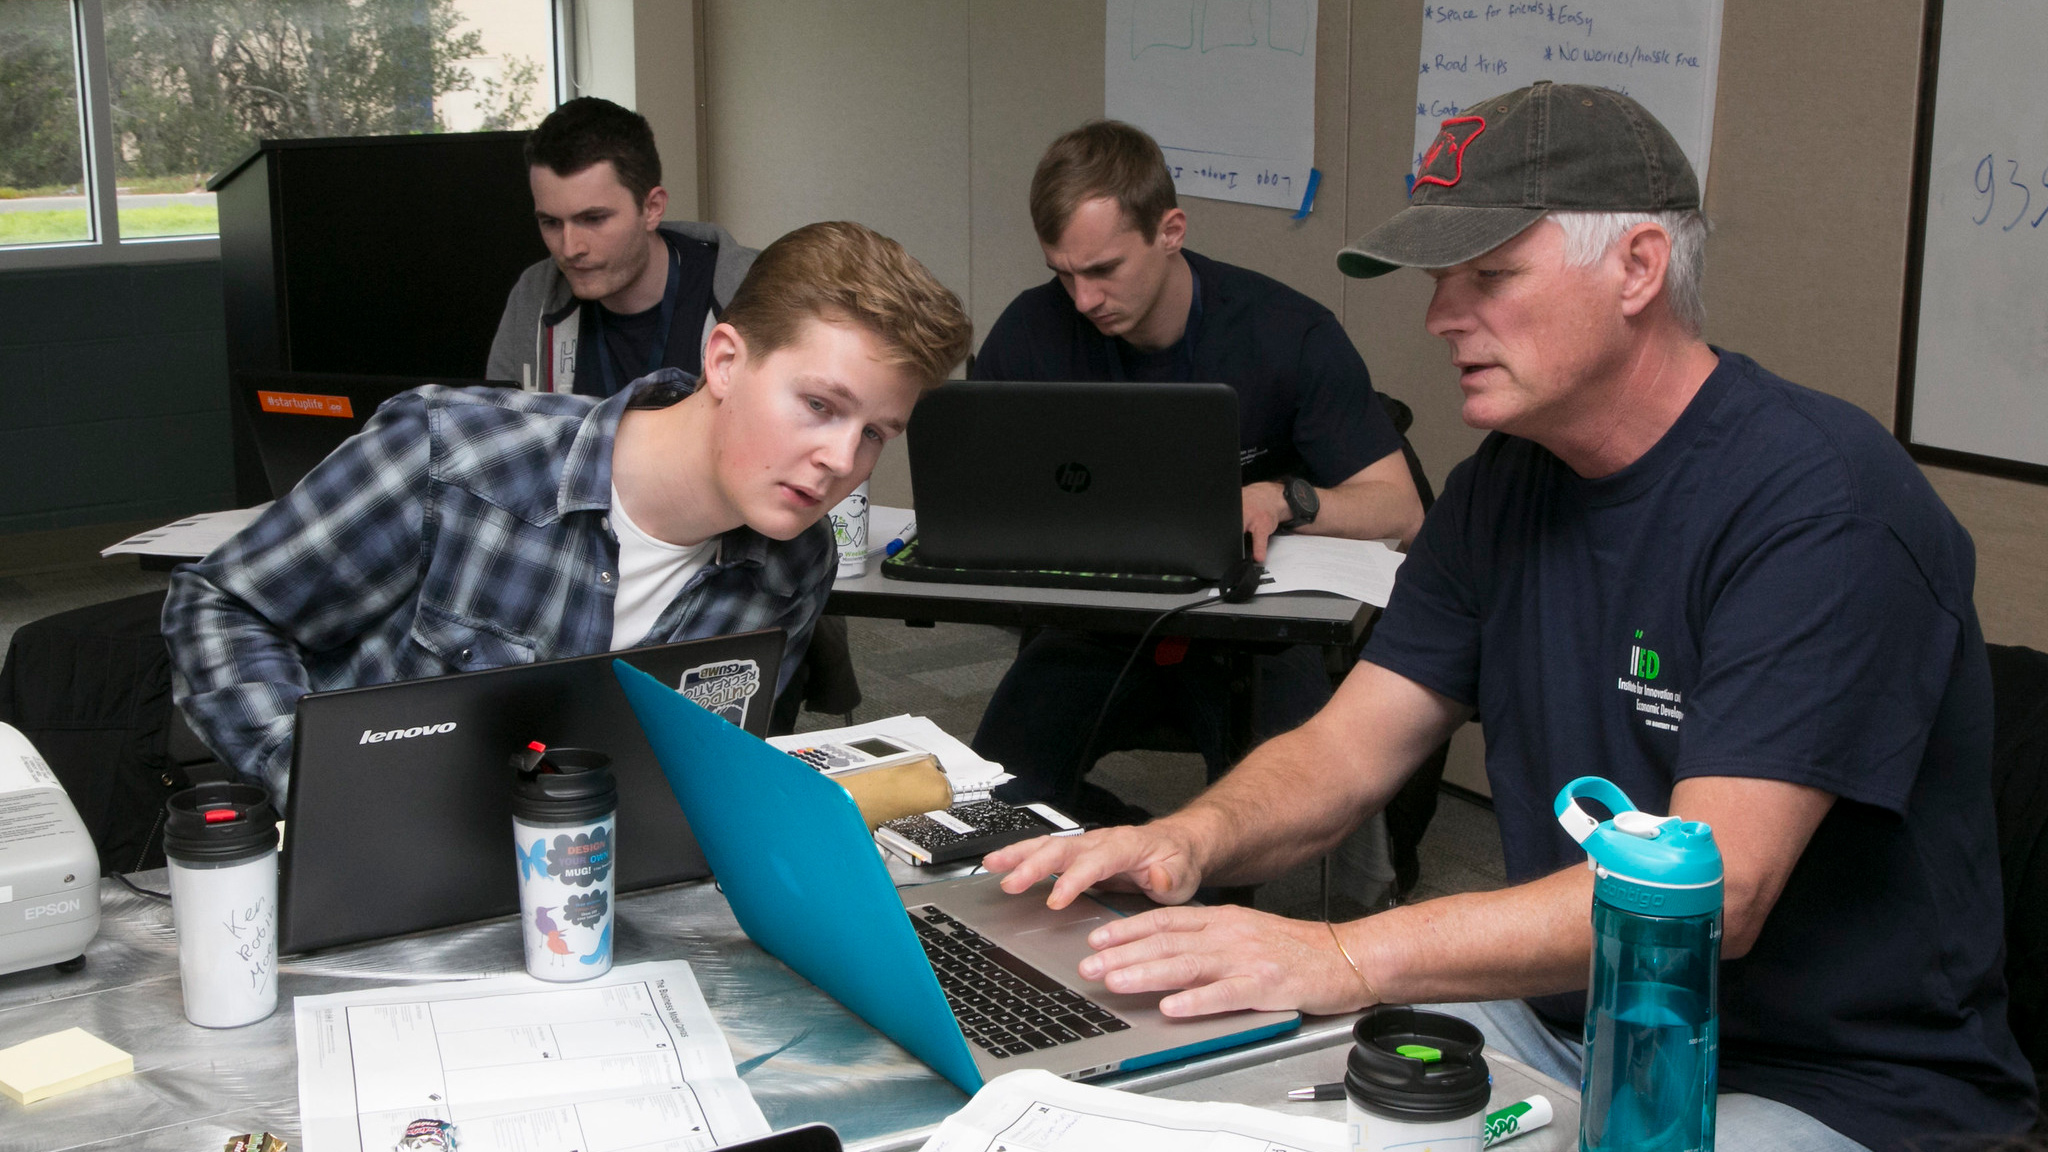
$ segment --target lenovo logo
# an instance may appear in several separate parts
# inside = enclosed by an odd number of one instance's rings
[[[70,899],[24,909],[24,920],[32,920],[47,916],[57,916],[80,911],[83,905],[79,899]]]
[[[444,722],[439,724],[384,731],[365,730],[362,735],[359,744],[375,743],[452,732],[457,728],[456,722]]]

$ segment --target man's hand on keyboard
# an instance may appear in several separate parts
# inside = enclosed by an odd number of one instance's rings
[[[1080,976],[1103,982],[1116,993],[1172,992],[1160,1001],[1160,1011],[1169,1016],[1192,1016],[1244,1009],[1300,1011],[1319,1014],[1353,1011],[1366,1003],[1363,986],[1334,943],[1330,928],[1321,922],[1290,919],[1235,906],[1159,908],[1131,918],[1112,921],[1092,931],[1087,942],[1098,951],[1080,962]]]
[[[1043,837],[1008,846],[985,857],[983,866],[990,872],[1009,872],[1000,884],[1004,891],[1017,895],[1050,875],[1059,875],[1046,902],[1053,909],[1065,908],[1091,886],[1139,891],[1160,904],[1179,904],[1191,899],[1202,878],[1192,845],[1169,819],[1135,827],[1127,826],[1095,830],[1079,836]]]

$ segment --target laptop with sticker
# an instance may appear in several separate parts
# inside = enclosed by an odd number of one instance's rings
[[[289,953],[517,913],[517,863],[511,831],[511,756],[535,740],[550,747],[585,747],[609,754],[619,791],[618,890],[627,891],[707,876],[705,858],[611,670],[618,658],[750,733],[767,733],[785,637],[781,629],[770,630],[304,696],[299,703],[280,872],[280,950]]]
[[[1099,982],[1083,981],[1075,970],[1094,927],[1123,913],[1087,894],[1059,912],[1045,907],[1045,887],[1011,897],[987,874],[896,889],[850,794],[814,767],[721,720],[621,660],[614,667],[683,810],[701,831],[702,847],[738,922],[752,940],[968,1093],[1002,1072],[1038,1067],[1075,1080],[1108,1075],[1255,1041],[1299,1026],[1298,1012],[1246,1012],[1172,1019],[1158,1011],[1159,994],[1114,994]]]

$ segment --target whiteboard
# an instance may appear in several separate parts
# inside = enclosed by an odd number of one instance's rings
[[[1702,190],[1706,183],[1718,70],[1722,0],[1459,0],[1432,2],[1422,4],[1423,28],[1411,170],[1416,170],[1445,118],[1461,115],[1468,105],[1543,80],[1608,87],[1635,98],[1671,132],[1694,167]]]
[[[1179,194],[1290,209],[1305,208],[1313,162],[1317,0],[1106,0],[1105,49],[1105,116],[1141,127],[1161,145]]]
[[[1949,0],[1936,6],[1929,28],[1939,36],[1931,121],[1923,121],[1924,208],[1921,222],[1917,317],[1907,317],[1910,375],[1902,381],[1900,423],[1909,444],[1984,458],[1946,462],[1983,467],[2001,462],[2048,467],[2048,253],[2048,119],[2041,112],[2048,95],[2048,73],[2041,68],[2041,46],[2048,43],[2048,6],[2031,0]]]

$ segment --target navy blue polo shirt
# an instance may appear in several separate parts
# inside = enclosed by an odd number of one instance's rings
[[[1585,861],[1552,814],[1557,790],[1581,774],[1608,777],[1646,811],[1666,813],[1675,782],[1697,776],[1757,777],[1809,785],[1839,797],[1813,836],[1750,952],[1721,968],[1720,1087],[1785,1102],[1875,1150],[1949,1132],[2014,1132],[2032,1117],[2032,1078],[2006,1023],[1999,868],[1989,779],[1992,717],[1989,672],[1972,600],[1974,546],[1899,445],[1866,413],[1726,353],[1681,417],[1649,452],[1619,473],[1588,481],[1536,443],[1495,432],[1455,471],[1425,522],[1363,657],[1478,710],[1510,882],[1526,882]],[[1544,1017],[1576,1033],[1583,995],[1532,1000]]]
[[[1057,278],[1018,295],[990,330],[977,355],[973,378],[985,380],[1097,381],[1156,380],[1229,383],[1238,394],[1244,484],[1301,474],[1318,487],[1333,487],[1400,448],[1400,438],[1373,389],[1365,365],[1334,314],[1310,298],[1266,276],[1183,251],[1197,282],[1187,335],[1171,348],[1146,354],[1120,338],[1104,336],[1077,309]]]

